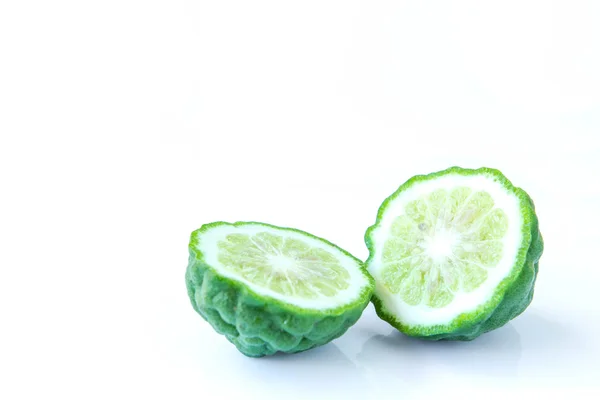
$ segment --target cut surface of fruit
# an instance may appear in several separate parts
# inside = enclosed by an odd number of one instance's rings
[[[319,309],[335,308],[355,299],[369,283],[359,261],[335,246],[315,237],[299,231],[258,224],[247,223],[235,225],[217,225],[196,236],[195,246],[203,255],[208,264],[222,275],[239,281],[258,293],[301,307]]]
[[[388,198],[380,208],[376,224],[368,230],[365,238],[370,251],[367,268],[376,280],[375,304],[379,315],[402,331],[419,336],[428,336],[449,334],[470,324],[475,326],[485,318],[489,318],[495,309],[503,300],[506,291],[517,279],[529,262],[537,271],[537,261],[541,253],[541,241],[532,202],[524,191],[515,187],[498,171],[491,169],[468,170],[455,167],[435,174],[414,177]],[[528,252],[534,241],[534,236],[539,237],[539,253],[528,260]],[[533,273],[533,278],[518,296],[530,298],[535,278]]]
[[[204,225],[192,234],[189,247],[190,257],[186,274],[187,291],[194,309],[220,333],[226,336],[244,355],[259,358],[279,351],[291,353],[303,351],[326,343],[338,337],[356,322],[371,299],[374,283],[362,262],[329,242],[298,230],[253,222],[224,223],[224,221]]]

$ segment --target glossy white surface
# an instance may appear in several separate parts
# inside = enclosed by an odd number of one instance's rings
[[[600,398],[599,226],[600,205],[600,3],[592,1],[361,1],[357,0],[153,1],[115,0],[91,1],[2,1],[0,11],[0,399],[340,399]],[[255,220],[296,227],[326,238],[363,259],[368,255],[362,239],[382,200],[412,175],[440,170],[451,165],[496,167],[533,196],[546,245],[533,304],[524,314],[501,329],[468,343],[429,343],[403,337],[376,317],[371,307],[343,337],[326,346],[302,354],[261,359],[246,359],[195,314],[186,296],[184,280],[189,234],[203,223],[218,220]]]

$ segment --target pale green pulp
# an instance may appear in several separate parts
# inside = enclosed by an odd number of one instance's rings
[[[225,239],[218,242],[218,259],[223,267],[248,281],[261,287],[267,288],[277,293],[298,298],[312,299],[322,296],[330,297],[334,296],[340,291],[349,287],[350,281],[350,275],[340,264],[339,259],[328,251],[322,248],[312,246],[301,240],[266,232],[260,232],[255,234],[237,233],[228,234]]]
[[[403,214],[395,218],[391,225],[382,253],[382,283],[391,293],[398,294],[407,304],[414,305],[424,304],[434,308],[440,308],[449,304],[458,292],[471,292],[478,288],[487,279],[488,269],[495,267],[502,258],[503,252],[503,239],[507,232],[509,221],[507,216],[502,209],[496,207],[491,196],[486,191],[474,191],[467,187],[458,187],[451,190],[438,189],[406,204]]]

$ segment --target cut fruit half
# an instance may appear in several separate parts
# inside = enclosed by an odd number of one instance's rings
[[[223,334],[245,354],[251,356],[263,356],[277,351],[298,352],[326,343],[342,334],[357,320],[368,303],[373,290],[373,282],[361,262],[333,244],[302,231],[253,222],[240,222],[233,224],[218,222],[205,225],[191,234],[190,259],[186,276],[188,291],[193,306],[218,332]]]
[[[455,167],[425,176],[416,176],[403,185],[383,203],[379,210],[376,224],[368,229],[365,238],[370,254],[366,265],[376,282],[374,302],[379,316],[407,334],[435,339],[453,339],[470,340],[485,332],[500,327],[523,311],[531,301],[538,265],[543,246],[532,201],[522,189],[515,188],[499,171],[487,168],[472,170]]]

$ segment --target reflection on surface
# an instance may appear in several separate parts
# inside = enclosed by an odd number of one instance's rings
[[[396,370],[408,379],[419,379],[426,374],[427,368],[432,365],[442,366],[447,365],[457,372],[461,371],[476,374],[515,375],[521,354],[520,336],[512,325],[508,324],[502,328],[483,335],[472,342],[448,341],[429,341],[407,337],[396,330],[387,336],[381,335],[374,336],[365,343],[362,350],[357,357],[360,364],[373,369]]]
[[[300,398],[334,399],[341,393],[353,393],[358,398],[367,399],[369,392],[368,383],[356,365],[333,343],[304,352],[295,354],[278,353],[274,355],[258,359],[242,358],[238,364],[238,373],[243,374],[265,388],[271,396],[276,393],[280,393],[282,399],[290,395],[290,388],[294,388],[294,395]],[[274,380],[275,375],[278,379]]]
[[[511,323],[521,332],[526,351],[529,352],[538,349],[542,350],[551,348],[555,350],[558,344],[569,346],[578,346],[582,344],[575,336],[574,332],[568,330],[559,317],[552,319],[532,310],[532,312],[526,312]]]
[[[581,385],[598,383],[598,358],[600,354],[594,349],[599,327],[587,315],[554,315],[531,310],[534,312],[526,312],[512,323],[521,334],[523,346],[523,357],[520,367],[521,372],[524,376],[528,376],[530,381],[555,383],[559,381],[565,384]]]
[[[366,369],[373,386],[380,396],[388,396],[393,393],[412,394],[421,398],[430,390],[439,391],[441,386],[454,387],[476,386],[488,380],[496,381],[500,379],[507,383],[516,379],[521,355],[521,347],[520,336],[514,327],[509,324],[502,328],[484,335],[471,342],[445,341],[429,341],[408,337],[395,330],[389,335],[376,335],[367,340],[357,356],[357,362],[360,367]]]
[[[374,332],[364,343],[356,358],[357,365],[366,372],[366,376],[377,394],[386,396],[392,393],[413,394],[421,399],[431,391],[436,392],[452,390],[461,391],[466,388],[476,391],[490,385],[500,388],[515,387],[545,387],[593,384],[597,368],[596,354],[594,356],[593,333],[575,329],[581,317],[542,313],[538,310],[530,309],[500,329],[487,333],[470,342],[448,341],[429,341],[408,337],[395,330],[388,334]],[[588,324],[588,331],[598,327]]]

